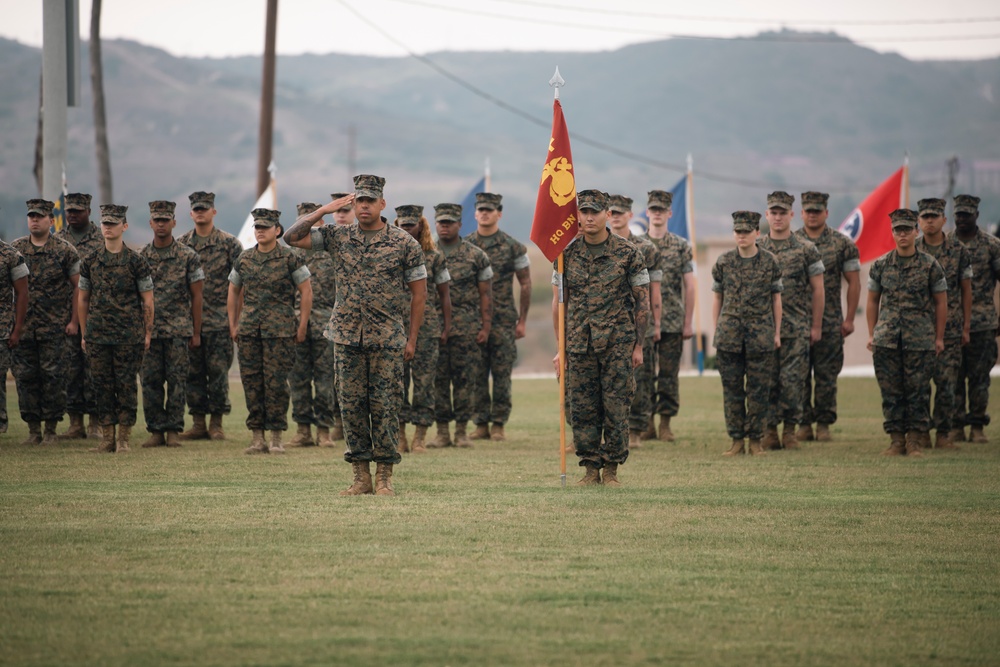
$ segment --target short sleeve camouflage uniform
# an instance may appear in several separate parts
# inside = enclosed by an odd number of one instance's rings
[[[964,413],[962,421],[955,420],[955,428],[967,426],[982,427],[990,424],[990,417],[987,411],[989,399],[990,373],[997,360],[996,334],[998,329],[998,320],[994,297],[997,282],[1000,278],[1000,239],[977,228],[976,236],[968,241],[960,241],[968,250],[972,267],[972,314],[970,326],[970,342],[962,350],[962,368],[956,393],[957,409]],[[965,413],[966,393],[968,397],[968,409]]]
[[[679,409],[679,374],[683,345],[683,331],[685,315],[685,276],[694,272],[693,252],[689,243],[684,238],[667,231],[663,238],[650,238],[660,252],[663,269],[662,280],[660,284],[661,298],[661,339],[656,343],[657,371],[654,404],[654,412],[665,417],[677,416]]]
[[[28,277],[29,273],[28,267],[20,253],[10,245],[0,240],[0,372],[4,380],[0,385],[0,432],[7,432],[8,419],[6,395],[6,379],[7,373],[11,366],[11,352],[7,342],[12,333],[15,322],[13,285],[17,281]]]
[[[629,424],[630,430],[643,431],[652,420],[655,385],[655,345],[654,341],[655,323],[650,312],[649,323],[643,339],[643,363],[634,370],[636,389],[630,409]],[[634,244],[639,251],[648,273],[650,288],[660,290],[665,269],[665,262],[657,246],[645,235],[632,234],[626,239]]]
[[[89,364],[81,346],[81,331],[76,334],[68,337],[65,345],[67,373],[66,381],[67,387],[67,400],[66,411],[71,414],[96,414],[96,404],[94,398]],[[55,236],[75,247],[81,261],[89,254],[105,247],[103,237],[95,224],[89,222],[79,240],[72,232],[72,228],[66,224]]]
[[[450,285],[450,274],[447,268],[443,254],[436,248],[424,252],[428,280],[427,295],[423,322],[419,331],[415,355],[412,361],[404,362],[403,377],[403,417],[401,421],[422,426],[430,426],[433,422],[436,396],[434,383],[438,365],[440,341],[443,325],[438,293],[438,286],[443,284]],[[408,396],[412,384],[412,397]]]

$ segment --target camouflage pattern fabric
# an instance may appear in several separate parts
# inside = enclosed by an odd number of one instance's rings
[[[91,343],[103,345],[123,345],[142,344],[145,336],[141,292],[152,291],[153,287],[150,267],[144,258],[126,246],[119,253],[112,253],[103,248],[86,256],[81,263],[79,290],[91,292],[85,339],[89,349]],[[94,392],[106,391],[105,387],[95,383]]]
[[[655,344],[657,371],[655,382],[655,395],[654,410],[656,414],[673,417],[679,413],[679,373],[683,348],[683,340],[682,333],[661,333],[661,340]]]
[[[634,244],[639,251],[647,271],[651,290],[655,286],[660,289],[664,268],[664,261],[656,245],[645,235],[630,234],[627,240]],[[655,332],[653,319],[651,312],[645,337],[652,338]]]
[[[494,275],[489,258],[485,252],[465,240],[450,249],[442,245],[446,265],[451,278],[449,289],[452,307],[451,336],[470,336],[475,337],[482,327],[479,290],[479,283],[492,281]],[[493,322],[491,329],[497,325]]]
[[[139,253],[149,265],[155,286],[154,295],[154,315],[152,339],[190,338],[193,334],[192,299],[190,288],[192,284],[205,281],[205,277],[198,254],[188,246],[172,241],[170,245],[163,249],[156,248],[152,243],[146,245]]]
[[[649,336],[643,339],[643,363],[634,369],[634,375],[636,388],[630,408],[629,420],[629,428],[633,430],[645,430],[653,413],[653,397],[655,389],[655,347],[651,333]]]
[[[0,298],[0,342],[6,343],[12,333],[15,320],[15,306],[13,286],[16,281],[29,276],[29,268],[21,254],[9,244],[0,240],[0,295],[4,295],[4,298]]]
[[[346,444],[345,460],[351,463],[368,461],[397,464],[402,460],[397,450],[399,429],[399,413],[401,401],[400,380],[402,373],[403,354],[400,349],[379,348],[337,344],[335,352]]]
[[[790,238],[776,241],[768,236],[761,237],[758,241],[758,246],[774,254],[782,271],[782,313],[781,338],[804,338],[808,341],[812,324],[812,289],[810,283],[811,277],[825,274],[825,268],[820,254],[815,245],[792,234]]]
[[[230,274],[230,282],[243,289],[243,304],[237,325],[238,335],[266,338],[294,337],[298,327],[298,321],[294,309],[295,297],[298,292],[298,285],[310,279],[310,272],[301,256],[290,249],[279,244],[268,253],[260,252],[256,246],[243,252],[236,262]]]
[[[997,346],[994,331],[971,332],[969,344],[962,348],[962,361],[956,396],[956,406],[955,427],[972,426],[987,426],[990,422],[990,416],[987,411],[989,399],[990,372],[997,362]],[[966,411],[966,401],[969,407]]]
[[[514,297],[513,282],[517,270],[530,267],[526,246],[500,229],[494,235],[482,236],[476,231],[465,237],[465,241],[486,252],[493,273],[492,288],[494,310],[492,328],[506,328],[513,329],[518,322],[519,316]],[[452,265],[451,255],[448,259],[449,273]]]
[[[934,359],[934,371],[932,377],[935,387],[931,417],[931,428],[937,429],[941,433],[946,433],[964,422],[964,405],[960,415],[956,395],[962,363],[962,352],[961,339],[956,340],[946,340],[944,351]]]
[[[404,362],[402,382],[403,392],[403,403],[401,411],[401,421],[418,425],[429,426],[434,423],[437,391],[435,381],[438,364],[440,341],[439,336],[425,335],[422,327],[417,340],[415,356],[410,362]],[[412,386],[412,396],[409,394]]]
[[[87,338],[87,354],[91,366],[96,397],[96,414],[102,426],[115,425],[134,426],[136,422],[137,404],[137,378],[143,359],[143,343],[119,343],[115,344],[93,343]]]
[[[907,350],[933,350],[935,337],[934,294],[947,291],[947,283],[943,270],[934,258],[924,252],[918,252],[910,258],[902,257],[894,250],[873,262],[869,272],[868,290],[882,294],[877,322],[874,330],[873,343],[874,347],[895,348]]]
[[[295,423],[331,428],[340,411],[335,384],[334,361],[334,344],[322,337],[315,338],[310,335],[304,342],[294,344],[295,356],[294,365],[288,377],[292,403],[292,418]],[[310,333],[314,326],[310,321]]]
[[[435,421],[440,422],[456,421],[460,423],[468,422],[472,418],[475,405],[475,380],[480,368],[481,348],[476,342],[474,335],[452,335],[445,344],[439,346],[439,350],[435,380]]]
[[[876,377],[882,396],[882,407],[884,419],[883,427],[886,433],[928,432],[930,427],[930,382],[935,366],[935,355],[933,350],[883,347],[876,345],[873,349],[873,359]]]
[[[200,347],[189,350],[189,365],[186,383],[187,391],[186,401],[191,415],[226,415],[231,413],[231,405],[228,392],[229,380],[228,374],[234,358],[234,345],[228,330],[222,331],[202,332]]]
[[[152,433],[177,432],[183,431],[187,371],[189,367],[188,349],[189,337],[154,338],[143,359],[141,372],[143,409],[147,430]]]
[[[758,440],[763,436],[764,427],[769,408],[768,403],[775,359],[773,353],[757,353],[749,354],[744,351],[734,352],[718,349],[716,360],[723,388],[725,421],[728,435],[734,439],[748,438]]]
[[[684,296],[684,276],[694,272],[692,247],[686,240],[675,234],[667,232],[665,236],[659,239],[647,237],[658,249],[661,257],[662,277],[660,284],[662,306],[661,317],[661,333],[681,334],[683,330],[685,309]]]
[[[76,249],[81,260],[91,253],[104,248],[104,242],[103,237],[97,225],[91,222],[85,229],[78,240],[74,235],[71,227],[67,224],[59,231],[55,233],[55,237],[68,243]]]
[[[73,336],[67,336],[66,349],[67,385],[67,411],[72,413],[87,414],[96,414],[91,375],[87,358],[81,347],[81,337],[79,333]],[[97,250],[104,248],[103,237],[95,224],[89,222],[79,241],[75,238],[69,225],[65,226],[54,236],[71,244],[77,251],[80,259]]]
[[[968,241],[960,241],[968,251],[972,269],[972,316],[969,329],[973,333],[981,331],[996,331],[998,327],[998,319],[994,299],[997,280],[1000,279],[1000,239],[979,229],[974,237]]]
[[[0,342],[0,373],[4,379],[0,384],[0,424],[5,430],[8,425],[7,396],[7,386],[6,378],[12,362],[10,349],[7,345]]]
[[[807,379],[810,347],[808,339],[782,337],[780,347],[774,351],[775,362],[772,369],[771,390],[768,402],[769,410],[767,425],[773,427],[781,423],[798,425],[801,421],[805,384]]]
[[[714,337],[716,349],[753,355],[766,353],[773,356],[775,330],[774,326],[773,295],[783,291],[782,273],[775,256],[766,250],[761,250],[752,258],[742,259],[735,249],[721,255],[712,269],[712,291],[723,294],[723,302]]]
[[[287,415],[289,400],[288,376],[290,359],[294,353],[294,337],[263,337],[251,335],[238,335],[237,346],[241,381],[244,391],[248,415],[245,422],[248,430],[287,431]]]
[[[844,279],[844,273],[860,271],[859,251],[853,241],[843,234],[825,226],[819,237],[813,239],[802,229],[795,231],[792,235],[800,241],[812,243],[818,251],[824,266],[824,287],[825,297],[822,327],[824,338],[828,332],[835,332],[839,335],[844,318],[841,292]]]
[[[26,422],[60,421],[65,414],[67,397],[65,365],[66,357],[66,339],[64,335],[47,336],[34,333],[22,337],[18,346],[11,355],[12,370],[16,383],[21,418]]]
[[[573,409],[568,411],[573,433],[575,451],[581,466],[591,463],[601,467],[608,463],[624,464],[628,457],[628,413],[635,391],[635,382],[631,361],[633,343],[620,341],[606,346],[599,355],[590,347],[585,353],[571,352],[567,353],[566,381],[568,397]]]

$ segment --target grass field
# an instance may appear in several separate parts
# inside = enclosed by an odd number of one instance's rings
[[[758,457],[726,459],[719,379],[682,378],[683,415],[675,421],[679,443],[647,443],[621,468],[622,489],[576,488],[580,470],[571,459],[567,489],[560,487],[554,381],[517,380],[510,442],[406,456],[394,476],[397,498],[339,498],[351,475],[339,448],[291,450],[285,456],[247,457],[240,385],[233,385],[234,414],[227,418],[228,443],[192,443],[179,450],[134,448],[130,455],[88,455],[82,442],[45,448],[17,446],[25,432],[10,391],[11,432],[0,440],[0,665],[496,665],[714,664],[719,665],[996,665],[1000,654],[1000,425],[988,430],[996,442],[914,460],[878,457],[884,447],[877,387],[872,379],[841,380],[841,421],[833,428],[836,441]]]

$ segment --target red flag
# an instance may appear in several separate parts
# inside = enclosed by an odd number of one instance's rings
[[[534,214],[530,238],[542,251],[548,260],[554,261],[578,232],[578,215],[575,183],[568,131],[558,98],[554,103],[554,114],[552,132],[545,164],[543,168]]]
[[[858,248],[861,262],[866,263],[878,258],[896,247],[892,237],[889,214],[893,211],[901,207],[905,166],[901,167],[869,195],[840,225],[839,231],[853,240]]]

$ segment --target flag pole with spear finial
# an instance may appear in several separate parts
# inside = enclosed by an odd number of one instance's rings
[[[559,366],[557,370],[559,379],[560,431],[559,443],[560,455],[560,480],[562,488],[566,486],[567,471],[566,450],[566,373],[565,317],[564,262],[564,255],[561,251],[557,259],[558,289],[558,344]],[[554,100],[559,101],[559,89],[565,84],[565,80],[561,77],[558,66],[549,82],[554,91]]]

